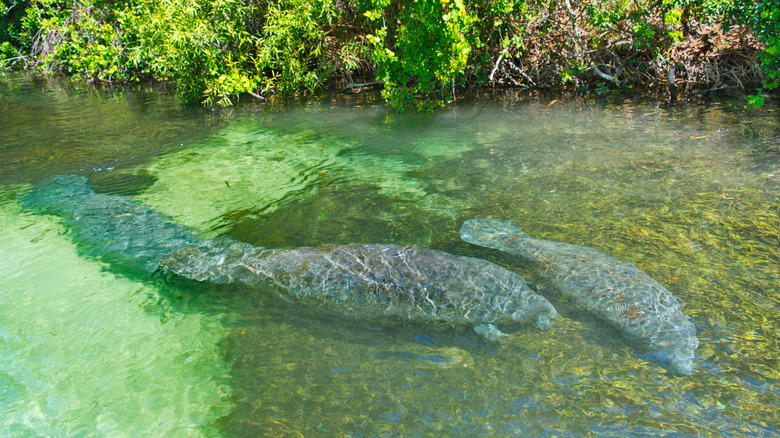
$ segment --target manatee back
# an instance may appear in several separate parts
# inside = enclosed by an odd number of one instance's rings
[[[242,284],[252,287],[258,287],[268,284],[268,277],[249,268],[268,253],[264,248],[255,246],[226,237],[222,237],[211,240],[205,240],[189,245],[170,253],[161,261],[161,266],[176,274],[192,280],[201,281],[206,281],[218,284]]]
[[[535,261],[543,272],[564,294],[573,299],[579,306],[613,325],[627,338],[638,341],[649,351],[669,362],[674,370],[682,374],[692,374],[694,353],[699,344],[694,325],[682,311],[679,301],[668,289],[631,263],[618,260],[590,247],[542,240],[532,240],[528,244],[533,250]]]
[[[266,249],[227,239],[204,241],[172,253],[162,262],[163,266],[175,273],[195,280],[239,284],[278,292],[285,298],[334,314],[368,318],[392,316],[415,320],[449,320],[455,322],[495,322],[510,321],[535,323],[545,329],[557,314],[550,303],[530,290],[521,276],[484,260],[457,256],[434,250],[416,247],[378,244]]]
[[[487,261],[453,255],[443,252],[424,248],[393,245],[346,245],[328,247],[276,250],[260,264],[254,265],[256,269],[287,289],[297,298],[337,312],[377,316],[393,315],[411,319],[432,319],[475,322],[498,322],[512,320],[514,314],[526,316],[520,322],[534,322],[542,313],[552,318],[556,313],[548,302],[530,290],[522,277]],[[521,308],[527,312],[517,313]]]

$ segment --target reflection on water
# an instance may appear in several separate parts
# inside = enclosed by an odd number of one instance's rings
[[[776,105],[750,112],[733,102],[709,102],[665,108],[641,102],[555,102],[548,99],[484,98],[434,115],[395,114],[369,99],[326,98],[321,101],[210,112],[180,109],[169,100],[140,92],[83,92],[21,75],[0,80],[0,119],[3,129],[0,299],[0,434],[12,436],[57,435],[137,435],[316,436],[777,436],[780,432],[779,315],[780,207],[777,191],[780,180],[780,127]],[[22,212],[15,199],[32,183],[50,174],[83,170],[98,191],[131,196],[212,238],[223,233],[256,245],[273,247],[374,242],[418,245],[491,260],[523,274],[554,302],[563,316],[546,332],[523,326],[505,328],[512,335],[490,344],[465,327],[335,318],[236,291],[159,277],[140,278],[80,253],[56,218]],[[612,330],[565,301],[529,267],[506,255],[460,242],[457,232],[463,220],[479,216],[510,220],[535,237],[592,246],[612,256],[634,263],[681,298],[701,340],[692,377],[673,376]]]
[[[67,172],[124,169],[146,161],[152,156],[156,156],[178,148],[183,144],[202,138],[212,129],[222,123],[220,118],[205,114],[205,110],[180,108],[174,100],[160,96],[160,91],[151,87],[124,90],[116,88],[101,92],[69,83],[17,74],[8,74],[0,78],[0,142],[4,156],[0,163],[0,183],[12,183],[36,181],[46,176]]]

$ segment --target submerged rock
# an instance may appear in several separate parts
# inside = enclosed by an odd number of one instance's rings
[[[511,224],[493,219],[477,219],[466,220],[461,229],[461,239],[473,244],[496,249],[519,256],[534,263],[542,273],[564,294],[588,311],[618,328],[626,338],[639,341],[656,357],[670,363],[671,369],[681,374],[690,375],[693,371],[694,352],[699,345],[694,325],[682,311],[678,301],[666,288],[643,272],[633,264],[617,260],[589,247],[532,238]]]

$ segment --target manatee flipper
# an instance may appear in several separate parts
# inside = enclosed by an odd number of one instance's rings
[[[495,341],[502,337],[507,335],[502,332],[493,324],[486,323],[484,324],[478,324],[474,325],[475,332],[481,335],[490,341]]]
[[[496,249],[500,249],[502,238],[511,236],[513,238],[531,238],[526,234],[513,225],[509,223],[494,219],[475,218],[465,221],[461,228],[460,234],[462,239],[469,243],[477,245]]]

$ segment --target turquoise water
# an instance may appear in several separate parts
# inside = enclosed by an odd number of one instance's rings
[[[437,114],[394,114],[370,96],[332,96],[310,101],[282,101],[214,110],[183,108],[153,87],[98,91],[24,75],[9,75],[0,79],[0,436],[778,436],[780,432],[778,363],[780,263],[780,123],[776,104],[749,111],[739,99],[704,100],[674,106],[615,98],[560,101],[545,97],[479,95]],[[61,172],[86,174],[95,190],[129,196],[197,230],[205,238],[227,235],[256,245],[278,247],[357,243],[411,244],[487,259],[522,274],[558,307],[561,316],[548,332],[526,326],[508,327],[509,336],[491,344],[463,326],[336,318],[275,301],[256,292],[133,273],[94,257],[74,242],[59,218],[22,210],[17,200],[36,182]],[[461,242],[457,234],[463,220],[477,216],[509,220],[533,236],[590,246],[638,266],[678,296],[698,330],[700,344],[692,377],[673,376],[608,327],[566,302],[530,268],[512,257]]]

